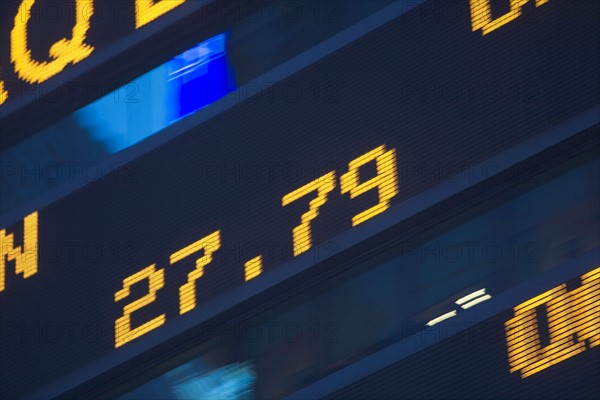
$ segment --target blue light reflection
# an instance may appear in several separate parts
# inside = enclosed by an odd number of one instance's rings
[[[103,144],[111,154],[129,147],[158,132],[173,123],[213,103],[236,89],[235,78],[232,68],[227,58],[226,44],[228,35],[224,33],[207,40],[188,50],[162,65],[74,113],[75,117],[80,125],[89,131],[92,138]]]

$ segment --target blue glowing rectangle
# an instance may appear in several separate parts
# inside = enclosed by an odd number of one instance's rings
[[[115,153],[133,145],[200,109],[213,103],[236,89],[235,74],[227,58],[226,46],[228,34],[222,33],[199,44],[158,67],[74,113],[79,124],[90,133],[91,137],[102,144],[110,154]]]
[[[198,110],[216,101],[235,89],[235,84],[232,71],[227,61],[226,44],[226,34],[221,34],[207,40],[177,56],[167,63],[169,88],[173,102],[173,120],[177,120]]]

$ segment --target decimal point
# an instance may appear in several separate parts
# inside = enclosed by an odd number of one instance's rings
[[[262,273],[262,256],[258,256],[248,261],[244,264],[245,268],[245,280],[246,282],[258,276]]]

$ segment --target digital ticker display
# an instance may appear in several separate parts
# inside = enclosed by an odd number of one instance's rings
[[[599,49],[598,3],[591,1],[535,1],[511,2],[513,9],[492,1],[429,1],[245,101],[232,106],[207,121],[195,115],[166,130],[174,135],[172,140],[110,171],[98,167],[85,173],[88,185],[42,208],[24,210],[18,219],[2,221],[0,233],[1,398],[21,397],[99,359],[125,350],[167,328],[172,321],[199,316],[203,305],[227,295],[230,290],[257,281],[287,264],[324,262],[335,252],[339,235],[385,220],[391,209],[443,182],[451,182],[460,174],[473,174],[473,179],[485,178],[506,166],[480,163],[597,107],[597,56]],[[7,167],[2,174],[23,174],[21,170]],[[236,92],[220,101],[233,101]]]

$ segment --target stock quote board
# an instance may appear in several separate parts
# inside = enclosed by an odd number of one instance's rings
[[[502,152],[552,130],[598,107],[599,5],[594,1],[523,1],[515,10],[492,1],[428,1],[244,101],[235,102],[236,91],[221,102],[234,102],[209,120],[194,115],[163,132],[173,138],[111,171],[88,171],[86,185],[39,208],[25,210],[17,217],[3,218],[0,233],[0,315],[2,319],[0,357],[0,398],[20,398],[63,377],[100,362],[108,368],[130,350],[153,344],[174,324],[183,321],[193,324],[206,307],[240,287],[252,285],[286,267],[325,260],[335,252],[339,236],[387,221],[391,209],[441,183],[467,172],[479,179],[498,171],[475,167]]]

